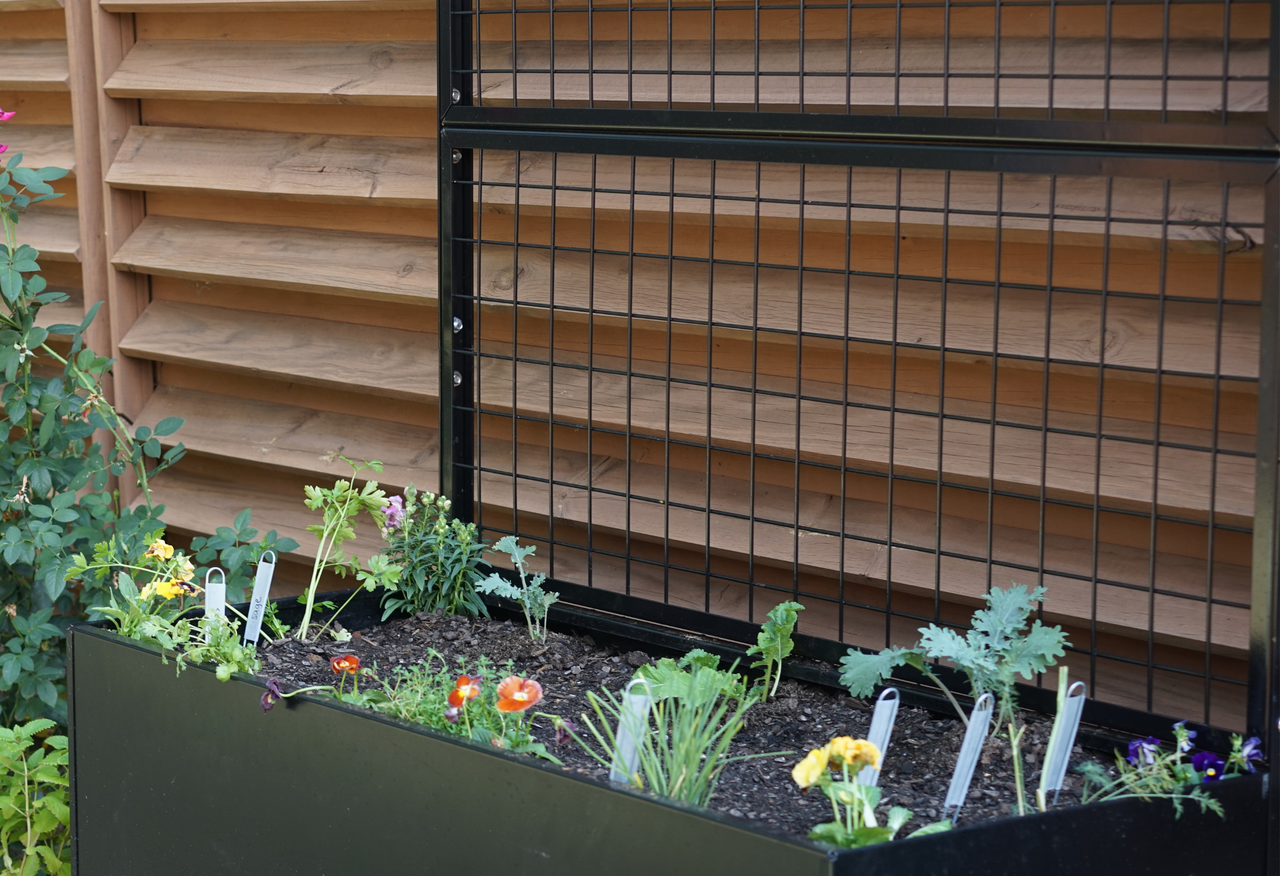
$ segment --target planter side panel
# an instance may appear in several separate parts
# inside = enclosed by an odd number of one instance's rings
[[[834,872],[843,876],[896,876],[911,874],[942,876],[1021,876],[1038,872],[1091,876],[1266,876],[1265,849],[1267,825],[1262,775],[1227,780],[1213,789],[1224,808],[1225,819],[1211,813],[1201,814],[1198,806],[1188,805],[1177,819],[1170,801],[1122,800],[1005,820],[993,825],[978,825],[908,842],[887,844],[840,856]]]
[[[75,802],[76,859],[78,876],[158,876],[236,873],[317,876],[360,873],[536,874],[760,874],[798,876],[830,872],[830,860],[820,852],[468,746],[321,704],[289,700],[264,716],[257,703],[263,688],[238,680],[222,684],[208,670],[191,667],[175,678],[174,665],[162,665],[154,652],[93,629],[73,629],[71,746]]]

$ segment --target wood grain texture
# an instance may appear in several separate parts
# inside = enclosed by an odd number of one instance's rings
[[[28,11],[54,9],[62,8],[63,4],[60,0],[0,0],[0,12]]]
[[[358,137],[237,131],[203,128],[136,127],[131,130],[107,175],[107,182],[118,188],[158,191],[193,191],[288,200],[312,200],[339,203],[373,203],[404,207],[433,206],[436,200],[436,141],[422,139]]]
[[[157,300],[145,310],[120,344],[124,354],[150,360],[157,360],[363,392],[390,399],[435,400],[438,345],[435,335],[401,330],[363,327],[317,319],[246,313],[213,307]]]
[[[65,92],[69,90],[69,72],[66,40],[28,40],[0,39],[0,90],[47,91]]]
[[[1157,40],[1114,41],[1110,53],[1103,39],[1056,39],[1053,75],[1071,78],[1070,85],[1049,90],[1050,45],[1048,39],[1015,38],[1001,39],[999,96],[995,87],[995,43],[991,38],[915,39],[857,38],[849,49],[843,39],[808,39],[804,45],[804,73],[801,77],[797,40],[716,40],[714,98],[716,107],[846,107],[924,107],[1028,109],[1050,106],[1062,110],[1154,111],[1220,113],[1223,101],[1221,40],[1179,42],[1176,75],[1190,77],[1167,89],[1161,76],[1163,45]],[[485,104],[554,100],[558,103],[644,104],[709,105],[713,95],[712,60],[708,42],[678,39],[628,44],[625,40],[596,40],[589,60],[586,41],[556,39],[554,47],[554,96],[551,91],[552,46],[546,41],[517,42],[513,59],[511,42],[484,43],[481,48],[481,66],[496,71],[481,74],[479,96]],[[1228,112],[1264,112],[1267,105],[1267,51],[1265,42],[1254,39],[1231,47],[1233,74],[1257,78],[1236,82],[1228,94]],[[1108,72],[1132,77],[1108,88],[1102,76]],[[900,70],[914,75],[895,79],[895,58]],[[758,51],[760,75],[753,75]]]
[[[570,215],[624,218],[634,202],[638,221],[667,223],[672,213],[680,224],[707,224],[714,215],[718,223],[746,219],[804,221],[809,228],[832,226],[832,230],[892,235],[895,223],[908,234],[941,235],[944,224],[951,240],[974,236],[991,240],[998,227],[1005,241],[1046,239],[1051,227],[1058,244],[1075,239],[1100,244],[1106,234],[1112,247],[1149,249],[1163,239],[1190,251],[1235,253],[1263,245],[1263,187],[1233,185],[1224,197],[1224,186],[1216,183],[1172,181],[1166,202],[1163,180],[1031,174],[778,164],[637,157],[621,156],[520,152],[518,167],[515,152],[488,150],[484,153],[482,202],[491,213],[514,205],[518,184],[521,208],[550,207],[553,191],[557,210]]]
[[[716,263],[713,275],[704,263],[596,254],[593,264],[588,254],[558,251],[553,265],[547,249],[491,246],[482,253],[479,289],[487,301],[517,301],[532,305],[550,304],[554,276],[554,306],[661,319],[671,318],[774,331],[840,334],[848,324],[852,336],[861,340],[935,346],[942,342],[942,286],[934,281],[851,276],[836,273],[763,268],[758,273],[748,266]],[[1165,368],[1176,362],[1178,372],[1212,375],[1218,367],[1225,376],[1257,377],[1259,341],[1257,307],[1245,304],[1223,306],[1220,342],[1216,302],[1167,302],[1115,296],[1107,299],[1104,319],[1101,295],[1002,288],[998,308],[991,287],[949,282],[946,299],[946,341],[949,349],[1040,358],[1047,348],[1054,359],[1069,362],[1155,368],[1161,351]],[[1052,319],[1047,313],[1051,297]]]
[[[433,0],[108,0],[101,5],[109,11],[138,13],[153,12],[176,13],[281,12],[396,11],[410,9],[435,9]]]
[[[105,93],[112,97],[188,99],[427,107],[435,106],[435,48],[433,43],[318,43],[262,42],[228,43],[183,40],[138,42],[105,84]]]
[[[19,243],[26,243],[39,250],[44,260],[78,262],[80,258],[80,247],[78,217],[75,211],[46,209],[33,211],[23,216],[18,226],[17,233]]]
[[[4,140],[13,152],[24,152],[24,165],[32,167],[61,167],[75,173],[75,152],[74,131],[71,126],[57,125],[46,126],[6,124],[3,130]]]
[[[435,242],[408,237],[328,231],[147,216],[111,261],[120,270],[215,282],[234,282],[272,288],[408,303],[435,301],[437,277]]]

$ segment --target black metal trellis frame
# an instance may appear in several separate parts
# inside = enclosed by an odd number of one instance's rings
[[[472,520],[476,485],[477,335],[471,322],[477,307],[473,197],[476,151],[492,150],[915,169],[1197,180],[1263,186],[1265,198],[1254,526],[1248,664],[1247,729],[1269,741],[1269,751],[1280,751],[1280,596],[1280,216],[1280,149],[1280,3],[1270,2],[1269,88],[1265,124],[1218,125],[1066,119],[974,118],[723,110],[682,110],[669,108],[631,108],[530,105],[476,106],[475,81],[486,68],[473,59],[473,0],[454,0],[439,4],[440,413],[442,492],[450,497],[459,516]],[[743,621],[566,582],[555,582],[564,597],[579,604],[738,641],[752,637],[754,626]],[[1135,732],[1160,732],[1142,712],[1093,702],[1085,720]],[[1273,758],[1270,794],[1272,853],[1280,867],[1280,758]],[[831,660],[845,648],[824,640],[801,637],[801,650]],[[1201,730],[1221,743],[1223,735],[1206,726]],[[1165,71],[1168,75],[1168,40],[1165,36]]]

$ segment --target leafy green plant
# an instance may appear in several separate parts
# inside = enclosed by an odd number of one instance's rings
[[[640,667],[634,676],[646,681],[654,701],[676,698],[689,702],[713,701],[722,696],[742,700],[746,698],[746,681],[735,670],[723,671],[717,669],[721,659],[700,649],[694,649],[679,659],[663,658],[653,664]],[[693,670],[695,666],[700,670],[695,674]]]
[[[382,508],[385,520],[383,533],[388,545],[385,553],[403,569],[400,581],[383,596],[384,620],[397,610],[413,613],[423,611],[474,616],[489,615],[475,588],[482,577],[480,568],[486,545],[479,537],[475,525],[451,518],[449,499],[426,491],[419,493],[411,483],[402,497],[392,496]]]
[[[355,538],[355,520],[363,512],[368,514],[377,526],[382,527],[384,523],[385,492],[379,489],[377,481],[368,479],[362,488],[355,487],[354,478],[364,472],[381,473],[382,463],[373,460],[358,465],[345,457],[339,457],[352,468],[353,480],[339,479],[331,489],[315,486],[305,486],[307,508],[322,511],[323,522],[307,527],[320,541],[309,584],[298,601],[306,606],[295,637],[303,642],[309,638],[311,619],[322,574],[328,569],[343,577],[351,573],[360,585],[367,590],[394,585],[400,578],[401,568],[384,554],[377,554],[370,558],[366,566],[362,566],[359,558],[342,550],[343,544]],[[339,608],[314,636],[318,639],[340,613]]]
[[[791,637],[798,619],[798,612],[804,610],[804,606],[795,602],[783,602],[770,611],[758,635],[757,644],[747,649],[747,655],[761,657],[751,667],[764,669],[762,701],[775,694],[781,677],[782,660],[791,654],[795,644]],[[770,679],[774,682],[770,690]]]
[[[528,572],[527,558],[535,553],[537,545],[520,546],[515,536],[505,536],[494,545],[493,551],[509,555],[519,577],[519,587],[495,572],[476,584],[476,588],[480,593],[492,594],[518,602],[524,613],[530,637],[536,641],[545,640],[547,629],[547,615],[550,608],[558,599],[559,593],[544,590],[545,575],[541,572],[529,577]]]
[[[966,673],[974,697],[989,691],[997,697],[999,705],[996,726],[1001,727],[1012,722],[1016,708],[1015,678],[1019,675],[1028,680],[1056,663],[1056,658],[1063,656],[1067,636],[1058,626],[1046,627],[1038,619],[1027,629],[1027,621],[1036,604],[1044,600],[1044,588],[1029,590],[1021,584],[1006,589],[994,588],[987,594],[987,608],[974,613],[971,630],[963,637],[953,630],[932,624],[919,630],[922,638],[914,648],[890,647],[874,655],[851,649],[841,661],[841,681],[855,697],[869,697],[897,666],[908,664],[921,671],[942,690],[967,725],[967,716],[945,684],[929,668],[925,660],[947,660]]]
[[[67,738],[58,734],[41,739],[37,736],[55,728],[54,721],[47,719],[37,719],[11,728],[0,728],[0,850],[3,850],[4,876],[34,876],[38,873],[57,874],[70,871],[70,845]]]
[[[724,766],[737,761],[774,756],[788,752],[774,752],[729,756],[730,744],[745,725],[746,711],[757,701],[753,698],[705,695],[723,686],[722,674],[696,659],[688,664],[688,688],[694,695],[664,697],[654,702],[645,726],[636,741],[639,767],[631,782],[637,787],[661,796],[705,806],[713,795]],[[611,769],[619,745],[614,731],[623,715],[623,701],[605,687],[599,693],[587,692],[596,720],[584,714],[579,717],[588,739],[579,734],[577,727],[561,720],[561,726],[596,762]]]
[[[199,663],[207,662],[216,664],[215,674],[219,681],[228,681],[236,671],[255,675],[262,669],[254,645],[243,645],[240,633],[240,623],[232,619],[214,615],[202,617],[195,625],[195,634],[186,644],[178,658],[179,668],[184,662]]]
[[[201,578],[210,566],[216,565],[225,572],[227,603],[244,602],[252,590],[254,579],[253,569],[266,551],[274,551],[278,555],[296,550],[299,546],[293,538],[279,536],[275,530],[270,530],[258,540],[259,531],[251,526],[252,510],[246,508],[237,515],[230,527],[218,527],[212,536],[192,538],[190,545],[192,558],[197,565],[196,574]]]
[[[885,816],[885,825],[880,825],[875,812],[881,798],[881,790],[876,786],[859,784],[855,778],[863,768],[881,769],[882,754],[869,740],[846,737],[834,738],[822,748],[812,750],[793,768],[792,777],[803,792],[817,786],[832,804],[833,821],[818,825],[810,832],[809,837],[843,848],[852,848],[877,844],[893,840],[901,829],[913,816],[913,811],[900,807],[892,807]],[[952,826],[945,820],[919,828],[910,836],[920,836],[947,830]],[[840,770],[841,779],[833,779],[831,771]]]
[[[1221,803],[1206,792],[1204,784],[1222,779],[1227,773],[1223,759],[1210,752],[1199,752],[1189,760],[1184,757],[1193,750],[1192,740],[1196,734],[1185,727],[1185,721],[1174,725],[1175,743],[1172,750],[1165,749],[1159,739],[1149,737],[1131,742],[1127,757],[1116,752],[1116,776],[1111,776],[1097,763],[1085,761],[1077,768],[1084,778],[1082,803],[1136,797],[1146,800],[1167,799],[1172,802],[1177,816],[1181,816],[1184,803],[1189,801],[1199,805],[1202,812],[1212,811],[1225,818]],[[1240,740],[1236,737],[1233,755],[1240,754],[1242,764],[1249,762],[1240,752]]]

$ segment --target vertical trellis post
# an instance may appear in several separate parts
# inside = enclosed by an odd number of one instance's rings
[[[450,499],[454,516],[470,522],[474,516],[473,436],[474,432],[474,360],[471,353],[474,336],[475,309],[472,288],[472,151],[455,149],[446,135],[443,123],[452,106],[470,106],[472,89],[469,0],[442,0],[438,5],[438,36],[437,97],[440,125],[438,133],[439,167],[439,369],[440,493]]]

